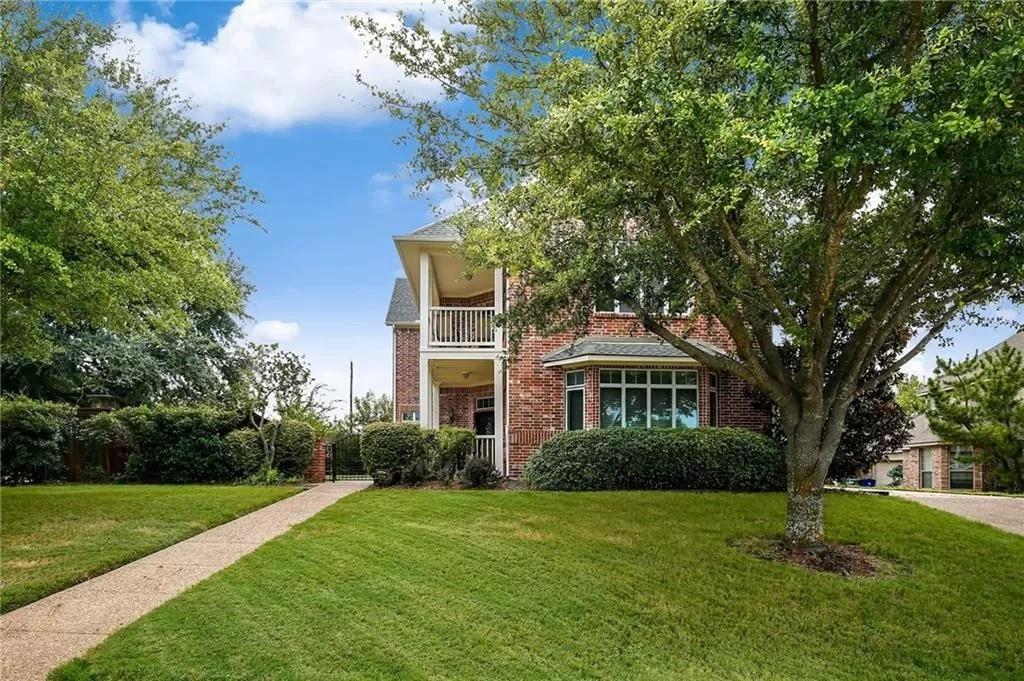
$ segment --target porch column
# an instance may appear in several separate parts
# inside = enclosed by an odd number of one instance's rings
[[[494,269],[494,306],[496,315],[504,313],[504,276],[502,267]],[[494,332],[495,347],[500,350],[504,348],[504,327],[495,327]]]
[[[419,388],[419,406],[420,418],[419,422],[422,427],[430,427],[433,411],[431,406],[432,394],[432,384],[429,366],[430,361],[425,355],[421,354],[420,357]]]
[[[431,387],[432,420],[429,427],[436,429],[440,427],[440,401],[439,384],[432,384]]]
[[[420,333],[420,350],[426,350],[429,345],[429,327],[431,296],[431,268],[429,255],[424,249],[420,254],[419,311]]]
[[[505,414],[504,391],[505,384],[504,375],[504,360],[500,356],[493,359],[494,424],[494,439],[495,467],[498,473],[502,475],[506,474],[505,457]]]

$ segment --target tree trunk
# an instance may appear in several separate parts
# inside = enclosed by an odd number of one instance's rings
[[[823,487],[825,475],[835,452],[821,451],[820,428],[798,428],[799,434],[788,439],[786,447],[787,479],[787,519],[785,539],[790,546],[805,548],[819,548],[824,542],[824,520]],[[807,430],[819,430],[819,435],[807,434]]]

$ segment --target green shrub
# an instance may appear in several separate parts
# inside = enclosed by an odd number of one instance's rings
[[[467,460],[464,467],[459,474],[461,483],[466,487],[473,488],[485,488],[494,487],[498,482],[499,478],[490,461],[484,458],[478,457],[474,457]]]
[[[260,472],[265,463],[265,456],[256,430],[249,428],[239,428],[228,433],[226,439],[229,455],[237,472],[236,477],[241,478],[247,478]]]
[[[289,481],[278,469],[262,466],[254,472],[242,479],[236,484],[250,486],[278,486],[284,484]]]
[[[316,436],[313,427],[307,423],[300,421],[286,419],[280,425],[276,441],[274,466],[285,478],[300,477],[304,476],[312,458]]]
[[[451,480],[473,455],[475,442],[475,433],[471,429],[449,426],[442,426],[436,433],[431,451],[431,469],[432,475],[447,482]]]
[[[415,424],[382,422],[368,425],[364,430],[360,439],[360,452],[366,472],[373,476],[375,482],[380,485],[396,484],[402,480],[402,472],[418,460],[425,459],[432,453],[434,436],[431,431],[425,431]]]
[[[524,482],[537,489],[558,490],[694,489],[723,490],[781,490],[785,484],[784,460],[777,444],[767,437],[747,430],[724,428],[700,428],[673,430],[608,429],[566,432],[544,443],[537,454],[527,462],[524,472]]]
[[[57,403],[36,401],[23,397],[0,399],[0,474],[3,484],[15,484],[27,482],[40,482],[55,478],[64,472],[68,439],[74,428],[75,407]]]
[[[125,479],[135,481],[165,483],[219,482],[237,479],[242,473],[233,458],[226,436],[239,425],[240,419],[236,413],[211,407],[143,406],[122,409],[88,420],[81,431],[88,444],[108,444],[112,438],[123,439],[127,452]]]

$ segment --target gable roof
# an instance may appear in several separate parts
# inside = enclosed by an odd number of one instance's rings
[[[418,308],[415,302],[409,282],[404,278],[396,278],[385,322],[389,326],[418,324],[419,320]]]
[[[574,341],[543,356],[542,363],[546,366],[583,362],[589,359],[607,359],[621,358],[625,360],[691,360],[691,356],[657,337],[617,337],[589,336]],[[705,342],[691,339],[690,342],[713,354],[726,355],[722,349]]]
[[[912,418],[912,423],[910,439],[904,447],[905,450],[916,447],[941,444],[943,440],[931,430],[928,418],[926,414],[920,414]]]
[[[986,351],[984,354],[991,353],[1005,345],[1012,347],[1020,352],[1024,352],[1024,331],[1018,331],[1018,332]]]

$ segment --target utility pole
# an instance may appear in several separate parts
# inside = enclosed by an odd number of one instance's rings
[[[355,407],[353,399],[353,387],[354,365],[353,361],[350,360],[350,378],[349,401],[349,426],[350,434],[354,432],[354,409]]]

